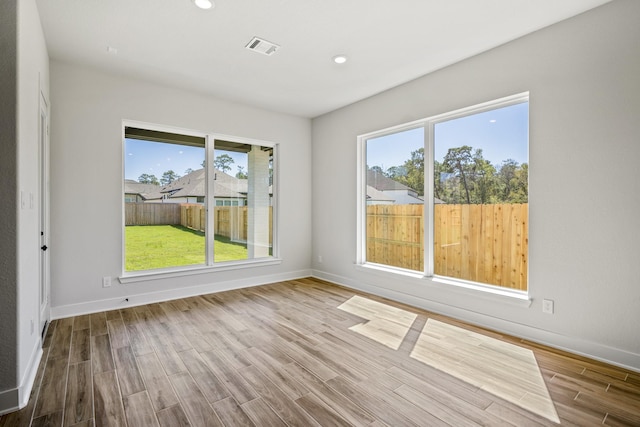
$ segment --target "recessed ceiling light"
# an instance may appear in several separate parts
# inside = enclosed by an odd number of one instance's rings
[[[337,64],[342,64],[346,62],[347,61],[347,57],[344,55],[337,55],[333,57],[333,61]]]
[[[118,52],[117,48],[110,46],[108,46],[107,49],[107,51],[109,54],[116,55]]]
[[[198,7],[202,9],[209,9],[214,7],[214,5],[213,1],[209,0],[193,0],[194,4]]]

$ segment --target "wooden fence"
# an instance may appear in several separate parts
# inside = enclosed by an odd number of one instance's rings
[[[229,206],[216,206],[214,209],[214,234],[223,236],[235,241],[247,241],[248,216],[246,207]],[[181,209],[181,224],[186,227],[205,232],[206,212],[202,205],[192,204],[182,204]]]
[[[125,225],[156,225],[160,224],[169,225],[177,225],[181,224],[180,211],[180,204],[133,203],[125,203]]]
[[[434,272],[438,275],[523,290],[527,290],[528,250],[528,204],[456,205],[439,204],[434,206]],[[367,207],[367,260],[376,263],[423,271],[424,250],[423,205],[373,205]]]
[[[205,232],[206,212],[203,205],[197,204],[151,203],[125,203],[125,225],[181,225],[188,228]],[[214,211],[214,234],[226,237],[233,241],[245,242],[247,238],[248,222],[248,212],[246,206],[215,206]],[[272,242],[272,208],[269,207],[269,241]]]

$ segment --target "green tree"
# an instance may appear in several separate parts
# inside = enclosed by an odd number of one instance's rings
[[[138,182],[141,183],[146,184],[150,184],[159,185],[159,183],[158,179],[155,175],[151,174],[144,173],[138,178]]]
[[[521,165],[512,159],[508,159],[502,162],[497,174],[499,185],[500,201],[507,203],[528,203],[528,164],[524,163]]]
[[[189,168],[185,170],[184,175],[187,175],[193,172],[193,169],[191,168]]]
[[[502,200],[507,200],[512,189],[516,172],[519,168],[519,164],[515,160],[511,159],[508,159],[503,161],[499,169],[498,174],[498,178],[500,185],[500,195]]]
[[[244,167],[242,165],[238,165],[237,167],[238,171],[235,176],[236,178],[241,179],[247,179],[248,177],[248,176],[247,172],[244,171]]]
[[[396,179],[407,175],[407,171],[405,167],[403,166],[393,166],[389,168],[388,168],[385,174],[388,177],[392,179]]]
[[[160,183],[163,185],[167,185],[174,181],[178,179],[180,177],[172,170],[167,170],[169,171],[165,171],[160,179]]]
[[[409,187],[417,192],[419,196],[424,196],[424,149],[421,148],[412,152],[410,159],[406,160],[401,169],[404,169],[404,174],[393,178],[397,181]]]
[[[376,166],[369,167],[369,171],[370,170],[382,176],[387,176],[385,172],[381,166],[376,165]]]
[[[449,148],[446,155],[445,155],[443,164],[445,167],[447,172],[453,173],[460,179],[462,187],[464,191],[465,199],[467,204],[471,203],[470,191],[469,184],[467,180],[473,160],[472,151],[472,147],[465,145],[461,147]]]
[[[222,154],[222,155],[216,157],[214,161],[214,164],[215,168],[225,173],[231,170],[231,166],[234,162],[233,158],[226,154]]]
[[[528,203],[528,163],[524,163],[515,171],[515,175],[512,181],[512,189],[509,195],[508,202],[513,203]]]
[[[472,202],[477,203],[484,204],[496,202],[497,191],[496,168],[488,161],[483,158],[481,149],[477,149],[473,154],[472,179],[474,192]]]

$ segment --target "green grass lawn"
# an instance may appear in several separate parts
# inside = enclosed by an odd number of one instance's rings
[[[181,266],[205,264],[205,237],[203,232],[195,231],[178,225],[152,225],[148,226],[125,226],[125,271],[136,271]],[[214,250],[216,262],[246,259],[247,255],[246,245],[230,242],[228,238],[220,236],[215,236]]]

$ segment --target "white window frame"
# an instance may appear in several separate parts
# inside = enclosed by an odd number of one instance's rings
[[[434,184],[433,180],[434,170],[434,132],[436,124],[455,119],[530,101],[530,95],[528,91],[448,112],[364,134],[357,136],[357,157],[358,161],[357,170],[357,224],[356,265],[379,271],[394,273],[417,278],[427,278],[445,284],[509,295],[520,298],[528,295],[529,290],[523,291],[444,276],[434,275],[434,257],[433,253],[434,235]],[[366,244],[366,193],[367,160],[366,145],[368,140],[417,128],[423,127],[425,139],[424,144],[425,160],[424,181],[424,271],[421,272],[367,262]]]
[[[125,139],[125,127],[131,127],[196,137],[205,138],[205,158],[207,166],[205,173],[205,190],[206,230],[213,230],[215,201],[214,192],[214,173],[210,173],[213,167],[215,155],[215,140],[221,140],[272,148],[273,152],[272,212],[272,255],[268,257],[232,261],[214,262],[214,233],[205,233],[205,263],[200,265],[180,266],[149,270],[133,271],[125,271],[125,202],[122,196],[122,245],[121,249],[122,257],[122,273],[118,280],[122,283],[132,283],[162,278],[176,277],[220,271],[241,269],[261,266],[281,264],[278,240],[279,172],[279,144],[268,141],[209,132],[204,132],[169,126],[129,120],[123,120],[121,130],[123,171],[121,193],[124,194],[124,166],[126,159],[126,153],[124,149]]]

